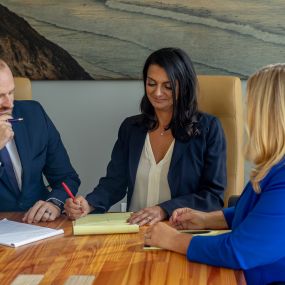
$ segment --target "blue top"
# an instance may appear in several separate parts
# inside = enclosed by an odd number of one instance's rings
[[[285,281],[285,158],[282,161],[275,165],[261,182],[261,193],[257,194],[253,190],[251,183],[248,183],[235,208],[228,208],[223,211],[225,217],[228,225],[232,232],[216,236],[194,236],[188,248],[187,255],[189,260],[208,264],[216,266],[226,267],[236,269],[243,269],[248,285],[252,284],[257,285],[268,284],[272,282]]]

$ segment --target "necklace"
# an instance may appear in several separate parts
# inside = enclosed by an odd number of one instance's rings
[[[161,133],[160,131],[160,135],[163,136],[167,130],[164,129]]]

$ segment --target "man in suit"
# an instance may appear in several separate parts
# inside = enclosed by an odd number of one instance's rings
[[[12,72],[6,63],[0,59],[0,211],[27,211],[23,218],[23,222],[34,223],[41,221],[51,221],[60,216],[65,200],[68,196],[61,185],[63,181],[69,186],[74,195],[77,193],[80,182],[79,178],[71,164],[58,132],[40,104],[34,101],[14,101],[14,91],[15,87]],[[43,174],[49,183],[49,188],[44,185]]]

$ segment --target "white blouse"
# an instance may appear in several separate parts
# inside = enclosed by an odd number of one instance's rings
[[[175,140],[173,140],[167,152],[162,160],[158,163],[156,163],[155,159],[150,142],[149,134],[147,134],[137,170],[135,183],[134,190],[131,201],[130,206],[130,211],[137,211],[143,208],[153,206],[165,201],[171,199],[171,194],[167,178],[168,173],[173,151]]]

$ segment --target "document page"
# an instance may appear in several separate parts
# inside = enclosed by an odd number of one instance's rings
[[[136,225],[132,225],[128,223],[127,224],[127,220],[131,214],[129,211],[124,213],[115,213],[95,214],[91,214],[77,220],[73,222],[73,231],[74,235],[100,234],[128,233],[135,233],[139,231],[139,226],[135,224]]]
[[[12,247],[16,247],[20,246],[40,240],[57,235],[64,233],[63,229],[53,229],[45,227],[18,222],[12,221],[3,218],[0,222],[0,244]]]

